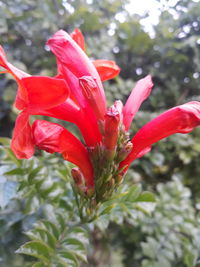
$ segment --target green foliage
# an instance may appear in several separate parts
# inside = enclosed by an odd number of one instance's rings
[[[34,229],[27,232],[26,234],[31,240],[20,247],[16,252],[19,253],[31,256],[39,260],[40,261],[34,264],[40,264],[42,266],[57,266],[61,267],[68,266],[79,266],[78,262],[81,261],[87,262],[86,251],[86,246],[88,242],[87,232],[83,228],[79,227],[71,227],[67,226],[64,218],[60,215],[56,221],[52,222],[48,220],[43,220],[34,225]]]
[[[200,241],[199,243],[200,231],[199,226],[200,218],[194,207],[192,206],[191,195],[191,191],[182,184],[179,177],[175,177],[174,180],[165,184],[157,184],[157,204],[155,209],[153,212],[151,217],[147,217],[141,216],[135,225],[136,229],[133,232],[140,231],[140,242],[133,244],[137,247],[133,251],[129,243],[129,248],[133,252],[130,252],[136,261],[140,262],[141,266],[186,266],[188,267],[197,266],[200,254]],[[126,258],[127,265],[134,259]],[[125,229],[124,232],[126,236]]]

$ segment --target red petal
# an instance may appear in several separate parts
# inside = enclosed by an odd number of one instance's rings
[[[153,85],[150,74],[144,78],[138,81],[132,91],[124,107],[123,112],[123,118],[124,116],[123,122],[125,126],[127,132],[130,127],[131,123],[135,115],[139,109],[142,103],[149,95],[153,86]]]
[[[13,151],[17,158],[21,159],[26,158],[31,158],[34,153],[34,145],[32,137],[31,127],[29,123],[29,114],[25,112],[21,112],[18,116],[15,123],[15,126],[12,139],[11,146],[12,151]]]
[[[69,95],[69,89],[66,84],[64,80],[60,79],[53,78],[41,76],[33,76],[25,78],[22,79],[23,85],[26,89],[27,90],[28,98],[29,104],[28,102],[29,109],[49,109],[58,105],[64,102]]]
[[[6,57],[5,52],[2,46],[0,44],[0,66],[1,66],[6,69],[7,69],[6,64],[7,66],[7,61]]]
[[[93,63],[97,70],[101,79],[101,81],[105,81],[111,79],[112,79],[118,75],[120,71],[120,69],[118,65],[113,61],[105,60],[94,60]]]
[[[57,59],[62,66],[62,68],[67,70],[68,71],[65,70],[65,78],[71,89],[71,85],[69,83],[71,73],[72,73],[78,78],[82,77],[83,76],[91,76],[96,80],[98,87],[99,93],[101,97],[99,100],[103,103],[104,109],[104,115],[105,113],[106,107],[106,103],[105,96],[102,84],[99,76],[94,66],[84,52],[76,43],[65,31],[61,30],[60,29],[47,43],[50,47],[53,53],[56,55]],[[67,78],[69,75],[68,80]]]
[[[87,109],[85,113],[82,109],[79,115],[79,120],[76,124],[80,130],[82,134],[87,146],[90,147],[94,147],[99,143],[101,142],[102,138],[102,136],[99,129],[96,118],[94,116],[93,112],[88,107],[88,111]]]
[[[89,186],[94,186],[93,173],[93,169],[90,160],[88,152],[82,143],[73,135],[67,130],[63,127],[58,124],[42,120],[37,120],[33,123],[32,130],[33,128],[34,142],[39,148],[51,153],[58,152],[62,153],[64,158],[69,161],[77,165],[81,170],[86,180],[86,184]]]
[[[79,30],[81,29],[75,29],[70,35],[74,41],[78,44],[83,51],[85,51],[85,46],[84,37],[81,31]]]
[[[150,149],[151,145],[160,140],[173,134],[178,133],[188,133],[192,131],[196,127],[200,125],[200,102],[193,101],[173,108],[163,113],[148,123],[139,130],[137,134],[133,137],[131,141],[133,144],[133,150],[123,162],[121,162],[120,167],[128,165],[137,158],[142,156],[147,153]]]
[[[18,69],[8,62],[4,51],[1,45],[0,48],[0,66],[1,66],[7,70],[15,79],[17,82],[19,86],[18,98],[21,98],[22,100],[22,102],[27,103],[27,94],[26,90],[23,86],[21,82],[21,79],[27,77],[31,76],[30,75]],[[21,102],[19,110],[22,106],[22,103]],[[16,107],[18,108],[17,104],[16,102]],[[25,106],[23,106],[24,109]]]
[[[74,123],[76,123],[78,119],[79,121],[79,115],[80,109],[72,99],[68,98],[67,99],[64,103],[63,103],[55,107],[37,112],[38,111],[36,111],[31,114],[36,115],[40,115],[52,117]]]

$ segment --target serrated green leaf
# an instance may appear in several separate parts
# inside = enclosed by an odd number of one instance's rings
[[[52,251],[52,249],[44,243],[40,241],[30,241],[21,246],[16,252],[16,253],[29,255],[39,259],[49,264],[50,262],[50,254]]]
[[[140,194],[138,198],[133,201],[137,202],[156,202],[156,199],[154,194],[150,192],[145,191]]]

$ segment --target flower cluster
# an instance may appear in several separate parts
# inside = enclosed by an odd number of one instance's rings
[[[150,75],[140,80],[133,89],[125,105],[118,100],[110,107],[106,107],[106,101],[102,82],[113,78],[120,73],[120,69],[113,61],[103,60],[90,61],[85,52],[84,36],[77,28],[70,36],[63,30],[58,31],[47,43],[51,50],[55,54],[57,62],[57,73],[56,77],[32,76],[18,69],[8,62],[2,47],[0,47],[0,66],[13,76],[18,84],[18,90],[14,106],[20,111],[16,121],[11,144],[12,150],[18,159],[32,157],[36,147],[51,153],[57,152],[61,153],[64,159],[71,162],[78,167],[72,169],[72,174],[77,190],[82,196],[93,199],[98,203],[109,198],[114,190],[122,181],[132,161],[142,156],[150,151],[152,144],[170,135],[177,133],[187,133],[200,124],[200,102],[193,101],[173,108],[163,113],[148,123],[131,139],[128,132],[132,121],[141,104],[150,94],[153,85]],[[59,124],[43,120],[35,120],[31,126],[29,120],[30,115],[41,115],[55,118],[76,124],[79,129],[84,141],[82,142],[65,128]]]

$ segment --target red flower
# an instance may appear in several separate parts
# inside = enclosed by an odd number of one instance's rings
[[[123,168],[124,166],[128,166],[123,170],[124,173],[127,169],[131,162],[137,158],[141,157],[151,150],[151,145],[160,140],[173,134],[178,133],[183,133],[183,134],[191,132],[194,128],[200,125],[200,102],[194,101],[173,108],[163,113],[148,123],[140,129],[132,139],[131,141],[133,145],[133,149],[125,160],[120,163],[120,167]]]
[[[2,47],[0,47],[0,65],[16,79],[19,87],[15,103],[16,107],[21,111],[16,121],[11,147],[17,158],[29,158],[33,155],[35,146],[50,153],[58,152],[62,154],[64,158],[78,166],[72,170],[72,175],[79,191],[88,195],[94,194],[97,203],[103,199],[107,199],[122,179],[132,161],[146,154],[154,143],[174,133],[187,133],[200,124],[200,102],[192,102],[170,109],[148,123],[130,140],[128,131],[132,121],[141,104],[150,94],[153,85],[150,75],[137,82],[124,107],[121,101],[116,101],[112,107],[107,108],[102,82],[112,78],[119,74],[120,69],[113,61],[103,60],[98,60],[91,62],[85,53],[85,45],[84,38],[80,30],[76,29],[70,36],[62,30],[58,31],[47,43],[57,59],[58,73],[55,77],[32,76],[19,70],[8,62]],[[78,127],[84,139],[85,145],[61,125],[43,120],[36,120],[31,127],[29,120],[29,115],[41,115],[55,118],[75,123]]]

